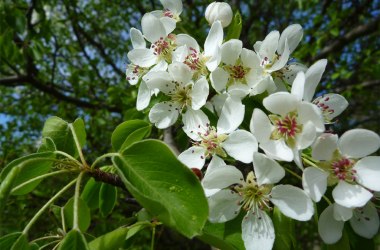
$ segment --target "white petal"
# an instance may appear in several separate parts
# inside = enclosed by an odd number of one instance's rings
[[[152,67],[154,68],[151,68],[149,72],[162,71],[166,71],[168,67],[168,63],[164,60],[160,60],[157,64]]]
[[[344,181],[339,181],[338,185],[335,187],[332,193],[334,199],[337,204],[350,208],[351,207],[361,207],[365,205],[372,197],[373,196],[371,192],[370,192],[366,189],[358,185],[353,185],[348,183]]]
[[[177,48],[173,51],[172,56],[172,62],[184,62],[189,53],[189,49],[188,49],[187,45],[182,45],[184,46],[177,46]]]
[[[183,9],[182,2],[181,0],[160,0],[160,1],[166,10],[170,10],[173,14],[177,15],[181,14]]]
[[[213,195],[208,198],[209,210],[209,220],[214,223],[220,223],[228,221],[233,219],[239,214],[240,208],[239,202],[241,197],[237,193],[228,189],[226,190],[222,190]]]
[[[235,184],[239,184],[243,180],[243,176],[240,170],[233,166],[223,165],[225,166],[220,166],[217,168],[211,171],[207,176],[205,175],[202,181],[202,184],[204,188],[210,189],[214,189],[218,188],[221,189],[229,187],[231,185]]]
[[[243,48],[241,54],[241,58],[242,64],[246,67],[252,68],[259,67],[260,63],[260,59],[257,54],[253,51],[245,48]]]
[[[336,149],[337,149],[338,135],[335,134],[325,133],[318,137],[312,146],[312,157],[317,160],[327,161],[331,160]]]
[[[221,46],[223,39],[223,29],[220,21],[215,21],[212,25],[210,29],[209,33],[206,39],[204,46],[204,50],[205,56],[209,56],[213,55],[219,46]]]
[[[263,104],[266,109],[275,114],[279,114],[279,115],[283,116],[290,112],[296,111],[299,101],[296,96],[293,95],[289,93],[283,92],[279,92],[270,95],[263,100]]]
[[[142,48],[138,48],[140,49],[134,49],[128,52],[128,58],[132,63],[141,67],[149,67],[155,64],[157,60],[157,58],[150,49]]]
[[[253,46],[256,53],[259,53],[262,42],[263,41],[256,41],[254,45]]]
[[[141,32],[138,30],[134,28],[131,28],[130,32],[130,36],[132,44],[132,46],[134,49],[141,48],[146,48],[146,43],[144,38]]]
[[[198,52],[200,51],[199,46],[197,42],[194,38],[187,34],[179,34],[176,36],[176,40],[177,46],[181,46],[185,45],[188,47],[186,48],[191,48],[196,50]]]
[[[302,170],[304,169],[303,163],[302,160],[300,153],[300,151],[296,148],[294,148],[292,149],[294,157],[293,161],[295,162],[296,166]]]
[[[356,158],[360,158],[366,156],[375,152],[379,149],[380,145],[380,139],[379,135],[372,131],[364,129],[353,129],[344,133],[341,137],[338,142],[338,146],[341,152],[345,155],[349,157]]]
[[[324,119],[320,109],[315,105],[305,101],[298,106],[298,115],[299,119],[298,119],[301,124],[304,124],[310,121],[311,122],[313,123],[315,127],[317,132],[324,132],[325,128],[324,123]]]
[[[265,142],[259,144],[260,148],[264,150],[265,154],[269,156],[271,158],[277,160],[290,162],[293,161],[294,157],[294,153],[293,153],[292,149],[289,148],[284,141],[285,140],[272,140]]]
[[[165,29],[165,34],[167,35],[171,33],[176,27],[176,20],[172,18],[165,16],[161,17],[159,19],[163,25]]]
[[[221,60],[221,56],[220,47],[217,47],[212,55],[209,56],[209,57],[205,55],[208,59],[205,64],[207,68],[210,72],[213,72],[219,65]]]
[[[298,72],[296,77],[292,85],[291,94],[295,95],[300,100],[302,100],[304,91],[305,80],[305,76],[304,72],[300,71],[301,72]]]
[[[152,90],[157,89],[166,94],[167,94],[171,91],[172,91],[175,86],[172,82],[172,79],[167,71],[149,71],[143,78],[143,79],[146,83],[148,88]]]
[[[280,54],[282,54],[285,47],[285,41],[287,40],[290,52],[291,53],[293,52],[298,45],[302,38],[303,34],[302,26],[298,24],[292,24],[287,27],[281,34],[277,51]]]
[[[155,123],[155,126],[160,129],[163,129],[168,127],[172,125],[178,120],[179,111],[175,109],[180,107],[178,106],[177,106],[173,103],[168,102],[166,103],[159,103],[154,105],[150,111],[149,115],[149,119],[151,123]]]
[[[263,78],[260,76],[254,75],[255,73],[254,71],[250,71],[246,77],[250,88],[250,96],[257,95],[262,93],[267,90],[269,91],[271,88],[271,84],[272,86],[273,79],[271,76],[263,77]],[[256,68],[259,70],[261,70],[261,68]],[[259,73],[262,74],[262,73],[263,72]]]
[[[218,67],[211,73],[210,77],[211,83],[214,89],[218,92],[225,90],[228,81],[229,75],[226,71],[225,72],[222,68]]]
[[[283,75],[283,80],[284,80],[290,85],[292,84],[298,72],[305,72],[307,71],[307,67],[304,65],[299,63],[293,62],[285,66],[281,71]]]
[[[327,179],[329,175],[329,174],[316,168],[312,167],[307,167],[303,172],[302,179],[302,183],[304,191],[308,194],[313,201],[318,202],[319,202],[321,198],[324,194],[326,192],[327,186]]]
[[[279,70],[285,66],[289,59],[290,53],[288,46],[287,41],[285,43],[285,47],[283,52],[284,53],[280,55],[278,61],[277,59],[273,65],[272,65],[268,71],[269,72],[271,72]]]
[[[252,117],[250,123],[250,130],[255,136],[259,142],[265,142],[269,140],[273,129],[273,127],[269,119],[265,113],[261,110],[257,108],[255,108],[253,112]]]
[[[242,51],[242,47],[243,45],[241,40],[236,39],[232,39],[228,41],[221,46],[222,59],[220,60],[226,64],[231,65],[235,65],[237,60],[239,57]]]
[[[324,210],[321,214],[319,218],[318,225],[318,230],[319,234],[324,242],[328,244],[332,244],[337,242],[342,237],[342,233],[344,225],[344,222],[335,220],[333,214],[333,210],[334,208],[332,203],[331,205]]]
[[[218,169],[220,167],[226,166],[226,163],[221,158],[216,155],[214,156],[213,156],[210,162],[207,167],[204,178],[205,177],[214,170]]]
[[[190,138],[196,141],[200,141],[201,139],[198,133],[204,133],[207,127],[207,126],[210,122],[208,118],[204,113],[202,110],[194,110],[190,108],[182,115],[182,120],[184,124],[183,130]]]
[[[195,110],[197,110],[204,106],[207,100],[207,98],[209,94],[209,85],[205,77],[201,77],[193,86],[191,94],[192,102],[192,108]]]
[[[222,143],[222,147],[227,153],[229,155],[235,159],[240,161],[244,163],[248,163],[252,162],[252,157],[254,152],[257,152],[258,148],[258,144],[256,139],[250,132],[243,130],[236,130],[230,134],[226,140]]]
[[[197,146],[193,146],[181,153],[178,157],[179,160],[184,164],[190,168],[193,168],[202,169],[204,165],[205,161],[205,149],[202,147]]]
[[[280,35],[278,31],[271,31],[265,38],[262,43],[258,54],[260,55],[261,59],[268,58],[268,60],[272,61],[275,55],[275,53],[277,49]]]
[[[358,161],[355,165],[353,169],[357,171],[356,175],[355,176],[357,177],[356,182],[371,190],[376,191],[380,191],[380,156],[368,156]]]
[[[257,184],[260,186],[264,184],[273,184],[279,182],[285,175],[285,171],[280,164],[273,160],[269,158],[266,155],[256,152],[254,153],[253,154],[253,164],[254,170],[257,180]]]
[[[149,42],[153,43],[157,41],[162,37],[163,38],[167,36],[166,30],[160,19],[149,13],[147,13],[142,17],[141,24],[142,28],[142,32],[146,38]]]
[[[175,63],[170,64],[168,68],[169,74],[172,76],[173,80],[179,83],[184,86],[191,81],[192,77],[192,72],[190,68],[186,65],[183,63],[177,62],[173,62]]]
[[[140,111],[144,109],[149,105],[151,97],[151,91],[146,84],[145,81],[141,81],[138,91],[136,106],[136,109]]]
[[[222,94],[216,95],[213,97],[212,97],[211,101],[218,116],[220,116],[223,106],[225,102],[228,97],[228,94],[224,93],[226,94]]]
[[[310,102],[312,99],[315,93],[316,88],[321,79],[322,75],[325,70],[327,64],[327,60],[325,59],[321,59],[314,63],[306,72],[305,77],[306,75],[306,80],[304,94],[304,100]]]
[[[246,84],[240,83],[236,83],[236,81],[233,85],[228,88],[228,94],[233,97],[240,99],[242,99],[249,94],[250,90],[250,87]]]
[[[314,100],[313,103],[318,103],[319,105],[323,104],[323,107],[319,107],[327,110],[323,114],[327,116],[327,119],[331,121],[334,118],[339,115],[348,107],[348,103],[346,99],[342,96],[338,94],[326,94]]]
[[[233,97],[228,97],[225,102],[222,109],[221,114],[217,123],[217,132],[221,134],[231,133],[233,131],[237,129],[242,122],[244,117],[245,108],[245,104],[244,106],[239,99],[231,98]]]
[[[307,221],[313,216],[314,212],[313,202],[311,200],[303,190],[297,187],[290,185],[276,185],[272,190],[270,199],[273,204],[278,207],[283,214],[291,218],[301,221]]]
[[[353,218],[350,220],[350,224],[353,230],[359,235],[366,238],[370,239],[374,237],[378,232],[379,228],[379,216],[377,210],[374,205],[373,203],[369,202],[366,206],[361,209],[355,209]]]
[[[333,215],[335,220],[340,221],[345,221],[349,220],[352,216],[353,214],[353,210],[352,208],[348,208],[340,205],[336,203],[333,204],[334,208],[334,212]]]
[[[252,212],[248,212],[244,218],[242,222],[242,236],[244,243],[246,249],[253,250],[271,250],[273,246],[275,237],[274,227],[271,219],[264,211],[258,210],[256,214],[252,214]]]
[[[304,149],[310,146],[314,141],[316,137],[316,129],[314,125],[311,121],[309,121],[305,124],[303,124],[303,126],[301,134],[298,135],[296,139],[297,143],[297,148],[300,149]]]

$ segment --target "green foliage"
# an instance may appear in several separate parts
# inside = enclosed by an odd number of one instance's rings
[[[102,183],[100,188],[99,197],[99,209],[102,216],[105,217],[111,213],[116,203],[117,197],[117,188],[114,186],[104,183]]]
[[[274,207],[272,219],[275,230],[275,240],[274,244],[273,249],[280,250],[289,250],[294,249],[296,245],[296,241],[295,228],[294,221],[288,217],[282,214],[280,210],[276,207]]]
[[[119,151],[121,152],[135,142],[139,141],[150,134],[151,130],[151,124],[148,123],[144,121],[138,120],[129,120],[117,126],[112,135],[111,139],[114,150]]]
[[[234,16],[231,23],[228,28],[227,34],[225,40],[226,41],[230,40],[231,39],[239,39],[242,29],[242,18],[239,12],[237,11]]]
[[[83,235],[80,231],[73,229],[75,230],[72,230],[65,236],[63,240],[60,244],[58,250],[89,250],[89,247],[84,236]]]
[[[82,232],[86,232],[90,225],[91,221],[91,215],[90,210],[85,202],[81,199],[79,199],[78,210],[78,219],[79,219],[78,223],[79,228]],[[68,228],[72,229],[73,227],[74,215],[74,198],[71,198],[65,205],[63,208],[64,214],[64,220],[67,227]]]
[[[200,233],[207,219],[208,213],[208,205],[201,186],[194,174],[175,157],[170,149],[161,141],[151,140],[144,141],[135,143],[123,151],[122,154],[113,158],[114,164],[125,185],[139,203],[166,225],[173,227],[181,233],[188,237],[192,237]]]
[[[91,209],[95,209],[99,207],[99,203],[100,189],[103,183],[97,182],[92,178],[90,178],[87,182],[81,194],[81,199],[86,202],[88,207]]]

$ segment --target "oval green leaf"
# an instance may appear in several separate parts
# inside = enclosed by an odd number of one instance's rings
[[[280,210],[276,207],[274,207],[274,209],[272,219],[275,230],[275,240],[274,244],[273,249],[278,250],[290,250],[295,248],[296,243],[295,226],[294,221],[290,218],[282,214]]]
[[[135,142],[142,140],[142,139],[150,134],[151,130],[151,125],[148,123],[144,121],[140,120],[131,120],[124,122],[117,126],[112,135],[111,139],[112,145],[115,151],[121,151],[123,150]]]
[[[85,232],[88,228],[90,226],[91,220],[90,210],[85,202],[80,198],[79,199],[78,205],[78,209],[79,229],[83,232]],[[63,209],[64,209],[64,215],[65,223],[68,228],[73,228],[73,221],[74,217],[73,212],[74,202],[74,198],[71,198],[66,204]]]
[[[201,233],[201,230],[206,222],[208,215],[208,205],[202,188],[199,181],[192,171],[182,164],[168,147],[163,142],[156,140],[146,140],[134,143],[121,154],[113,158],[113,162],[121,178],[129,191],[143,207],[165,224],[174,228],[184,235],[190,238]]]
[[[5,207],[7,199],[10,193],[14,183],[20,171],[20,167],[14,167],[0,184],[0,222],[1,220],[2,213],[3,211],[4,206]]]
[[[43,138],[42,139],[41,144],[39,148],[38,147],[38,152],[53,152],[57,150],[53,140],[51,138],[47,137]]]
[[[232,21],[228,28],[228,29],[225,41],[227,41],[231,39],[239,39],[241,33],[242,27],[242,18],[239,12],[240,11],[237,11],[234,16]]]
[[[108,216],[112,211],[116,203],[117,197],[117,189],[116,187],[109,184],[103,183],[102,182],[99,194],[99,206],[100,214],[104,217]]]
[[[58,250],[89,250],[89,248],[87,242],[85,238],[81,232],[77,230],[71,230],[64,238],[62,242],[60,244]]]
[[[90,178],[87,182],[82,192],[81,197],[82,200],[85,201],[90,209],[95,209],[99,207],[99,194],[102,183],[95,181],[95,179],[94,178]]]
[[[5,235],[0,238],[0,249],[3,250],[9,250],[11,249],[13,245],[18,239],[22,234],[21,232],[16,232],[9,234]]]

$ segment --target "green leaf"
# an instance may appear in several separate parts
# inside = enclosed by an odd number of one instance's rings
[[[120,155],[113,158],[113,162],[121,178],[129,191],[143,207],[165,224],[174,228],[184,235],[190,238],[200,233],[208,217],[208,205],[202,188],[199,181],[192,171],[181,163],[168,147],[163,142],[156,140],[145,140],[133,144]]]
[[[109,215],[112,211],[116,203],[117,197],[117,189],[116,187],[109,184],[103,183],[102,182],[99,194],[99,209],[102,216],[105,217]]]
[[[10,193],[14,183],[17,178],[17,177],[20,172],[20,167],[14,167],[0,184],[0,218],[1,218],[3,210],[6,204],[7,199]]]
[[[90,210],[85,202],[80,198],[79,199],[78,205],[78,209],[79,229],[83,232],[85,232],[88,228],[90,226],[91,220]],[[73,220],[74,216],[73,212],[74,202],[74,198],[71,198],[66,204],[64,207],[64,214],[65,224],[66,224],[68,228],[73,228]]]
[[[142,139],[150,134],[151,130],[151,125],[148,123],[144,121],[140,120],[131,120],[122,123],[116,127],[116,128],[112,134],[111,140],[112,144],[113,147],[115,151],[122,151],[129,146],[135,142],[142,140]]]
[[[274,244],[273,249],[284,250],[290,249],[294,249],[296,243],[295,228],[294,221],[290,218],[282,214],[279,209],[275,206],[273,213],[272,219],[275,230],[275,240]]]
[[[14,187],[41,175],[48,173],[53,163],[53,159],[55,158],[55,154],[51,152],[45,152],[41,153],[36,153],[26,156],[17,159],[8,164],[3,170],[0,175],[0,180],[3,181],[7,175],[14,167],[19,166],[21,172],[17,176],[13,183],[13,187]],[[23,195],[33,190],[43,179],[39,179],[28,184],[14,192],[12,192],[12,195]]]
[[[245,249],[241,234],[241,224],[244,217],[244,213],[241,213],[238,217],[232,220],[225,223],[213,223],[207,222],[203,230],[203,234],[197,237],[201,240],[215,247],[225,250],[243,250]]]
[[[27,238],[25,234],[21,234],[18,238],[14,243],[11,248],[11,250],[26,250],[30,249],[30,246],[28,242]]]
[[[16,232],[9,234],[5,235],[0,238],[0,249],[3,250],[9,250],[11,249],[13,245],[18,239],[22,234],[21,232]]]
[[[234,16],[232,21],[228,28],[228,29],[225,41],[227,41],[231,39],[239,39],[241,33],[242,27],[242,18],[239,12],[240,11],[237,11]]]
[[[87,243],[85,238],[81,232],[77,230],[71,230],[64,238],[60,244],[58,250],[89,250],[89,247]]]
[[[94,178],[90,178],[87,182],[82,192],[81,197],[82,200],[85,201],[90,209],[95,209],[99,207],[99,194],[102,183],[95,181],[95,179]]]
[[[41,144],[39,148],[38,147],[38,152],[53,152],[57,150],[53,140],[51,138],[47,137],[43,138],[42,139]]]
[[[152,225],[148,222],[138,222],[128,227],[119,228],[115,230],[101,236],[95,239],[89,243],[89,248],[92,250],[100,250],[104,249],[111,250],[119,250],[123,245],[125,240],[129,239],[131,237],[143,229],[151,226]]]
[[[58,150],[63,151],[73,156],[78,156],[78,154],[74,139],[68,122],[65,121],[58,117],[53,116],[47,119],[44,126],[42,133],[43,137],[48,137],[52,139],[56,146]],[[84,123],[82,119],[76,119],[73,124],[74,130],[78,138],[80,146],[83,147],[85,143],[86,139],[86,134],[84,126]]]

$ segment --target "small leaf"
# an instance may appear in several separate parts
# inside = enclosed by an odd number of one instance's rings
[[[16,232],[9,234],[5,235],[0,238],[0,249],[3,250],[9,250],[11,249],[13,245],[18,239],[22,234],[21,232]]]
[[[99,194],[102,183],[95,181],[95,179],[94,178],[90,178],[87,182],[82,192],[81,197],[82,200],[85,201],[90,209],[95,209],[99,207]]]
[[[225,41],[227,41],[231,39],[239,39],[241,33],[242,27],[242,18],[239,12],[240,11],[237,11],[234,16],[232,21],[228,28],[228,29]]]
[[[117,197],[117,189],[116,187],[109,184],[103,183],[102,182],[99,194],[99,209],[102,216],[105,217],[109,215],[112,211],[116,203]]]
[[[14,243],[11,248],[11,250],[29,250],[30,248],[30,246],[28,242],[27,238],[25,234],[21,234]]]
[[[199,181],[192,171],[181,163],[168,147],[163,142],[156,140],[146,140],[135,143],[129,147],[120,155],[113,158],[114,165],[117,169],[120,176],[127,188],[140,204],[165,224],[174,228],[184,235],[190,238],[200,233],[208,217],[208,205],[202,188]]]
[[[232,250],[243,250],[245,249],[241,234],[241,226],[242,220],[244,216],[244,213],[241,213],[238,217],[230,221],[223,223],[213,223],[207,222],[203,230],[203,234],[197,237],[201,240],[213,246],[221,249]]]
[[[274,225],[275,231],[275,240],[273,249],[283,250],[290,249],[294,249],[295,243],[296,245],[295,227],[294,222],[291,218],[287,217],[281,213],[281,211],[276,207],[275,206],[273,213],[273,215],[272,220]]]
[[[141,140],[145,137],[149,135],[151,131],[151,125],[148,123],[144,121],[140,120],[132,120],[124,122],[122,124],[118,125],[112,134],[111,140],[114,150],[118,151],[122,151],[133,143]]]
[[[17,186],[31,179],[47,173],[49,172],[53,163],[52,159],[55,159],[55,154],[51,152],[45,152],[41,153],[36,153],[26,156],[17,159],[8,164],[3,170],[0,175],[0,181],[4,180],[7,175],[13,168],[17,166],[20,168],[20,172],[17,176],[13,183],[13,187]],[[14,192],[12,192],[12,195],[23,195],[32,191],[43,179],[39,179],[28,184]]]
[[[100,250],[104,249],[111,250],[118,250],[123,247],[124,241],[128,239],[143,229],[151,226],[152,225],[148,222],[138,222],[128,227],[119,228],[115,230],[101,236],[95,239],[89,243],[89,248],[92,250]]]
[[[8,174],[5,178],[0,184],[0,219],[3,211],[4,206],[5,207],[7,199],[10,193],[14,183],[20,171],[20,167],[14,167]]]
[[[78,219],[79,229],[83,232],[85,232],[88,228],[90,226],[91,220],[90,210],[85,202],[80,198],[79,197],[78,210]],[[71,198],[66,204],[64,207],[64,214],[65,224],[66,224],[68,228],[73,228],[73,220],[74,216],[73,212],[74,202],[74,198]]]
[[[42,138],[41,144],[40,147],[39,147],[37,152],[53,152],[57,150],[53,140],[51,138],[47,137],[43,138]]]
[[[77,230],[71,230],[64,238],[60,244],[58,250],[89,250],[89,247],[87,243],[85,238],[81,232]]]

